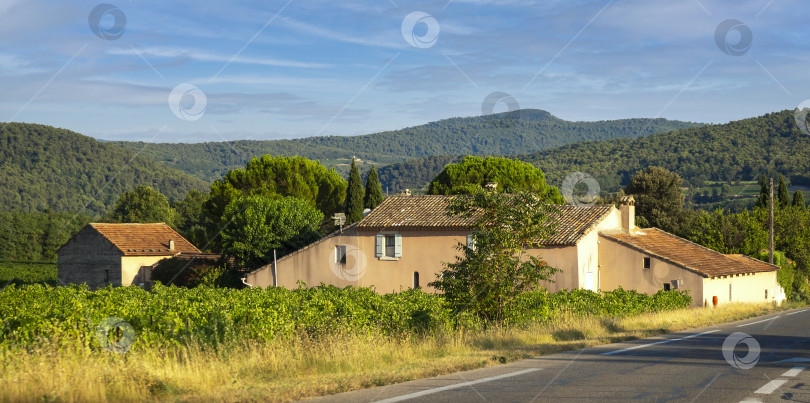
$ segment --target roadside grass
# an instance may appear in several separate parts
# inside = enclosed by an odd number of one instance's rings
[[[730,304],[714,308],[694,308],[624,317],[587,317],[564,315],[545,323],[516,329],[445,333],[391,337],[374,334],[333,334],[317,339],[290,337],[266,343],[246,343],[215,348],[194,345],[163,350],[149,349],[121,354],[82,348],[57,347],[57,341],[40,343],[39,347],[26,349],[4,348],[0,353],[0,401],[132,401],[155,400],[210,401],[285,401],[389,384],[603,344],[633,339],[743,319],[798,306],[792,305],[777,307],[767,304]]]

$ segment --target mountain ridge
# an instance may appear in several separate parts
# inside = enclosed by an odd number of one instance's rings
[[[373,164],[384,165],[432,155],[503,155],[535,150],[542,150],[579,141],[641,136],[678,129],[701,126],[701,123],[674,121],[661,118],[655,119],[637,118],[588,122],[568,122],[542,110],[525,109],[484,116],[449,118],[403,129],[352,136],[319,136],[296,139],[272,140],[240,140],[228,142],[178,143],[111,142],[112,144],[132,150],[137,149],[143,156],[208,181],[217,179],[230,170],[241,167],[252,157],[264,155],[298,155],[318,160],[330,167],[336,167],[341,174],[348,170],[340,166],[354,156]]]

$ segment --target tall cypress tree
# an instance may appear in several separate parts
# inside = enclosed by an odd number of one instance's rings
[[[382,202],[384,198],[381,186],[377,172],[374,166],[372,166],[367,178],[365,186],[364,208],[373,209]]]
[[[777,195],[778,205],[780,207],[784,207],[790,205],[790,199],[785,181],[784,182],[784,178],[780,173],[778,185],[777,189],[778,189]]]
[[[769,183],[768,179],[765,174],[762,174],[760,178],[760,194],[757,200],[756,207],[760,207],[767,208],[769,205],[769,191],[770,193]]]
[[[805,209],[806,207],[802,192],[797,190],[794,194],[793,197],[792,205],[795,206]]]
[[[350,224],[359,221],[363,218],[363,205],[364,193],[362,181],[354,159],[353,158],[349,178],[346,199],[346,208],[345,212],[346,216],[346,224]]]

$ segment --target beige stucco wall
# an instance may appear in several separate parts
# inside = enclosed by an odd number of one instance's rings
[[[649,255],[608,238],[599,235],[599,243],[598,248],[601,277],[601,289],[607,291],[619,288],[636,290],[648,294],[653,294],[664,288],[664,283],[669,283],[674,280],[682,280],[679,290],[688,290],[694,301],[695,305],[702,305],[704,280],[703,276],[668,262]],[[643,257],[650,257],[651,268],[643,269]]]
[[[167,258],[167,256],[125,256],[121,258],[121,285],[126,286],[151,281],[151,266],[159,261]]]
[[[701,301],[707,305],[712,305],[713,296],[718,296],[718,303],[721,304],[732,302],[774,302],[781,303],[780,297],[782,293],[776,278],[776,272],[756,273],[752,274],[710,279],[704,279],[702,300]],[[729,299],[729,287],[731,284],[731,299]],[[765,295],[767,289],[767,300]]]
[[[59,250],[57,260],[57,271],[60,284],[86,284],[92,288],[99,288],[107,285],[106,278],[110,284],[117,286],[121,285],[121,252],[95,230],[89,226],[82,229]]]
[[[379,292],[396,292],[412,287],[415,272],[419,272],[419,284],[426,292],[436,292],[433,288],[426,285],[434,280],[443,268],[443,263],[451,261],[458,252],[454,248],[458,242],[466,242],[467,232],[457,231],[442,231],[438,237],[437,232],[425,231],[380,231],[381,233],[402,235],[402,257],[397,259],[375,257],[375,245],[377,232],[359,232],[352,228],[339,235],[324,239],[304,249],[279,260],[277,269],[278,285],[289,288],[296,288],[299,280],[311,285],[323,283],[335,285],[341,287],[349,285],[375,288]],[[246,281],[253,286],[266,287],[272,285],[272,266],[269,265],[248,275]],[[345,265],[335,263],[335,250],[338,245],[347,245],[347,261]]]

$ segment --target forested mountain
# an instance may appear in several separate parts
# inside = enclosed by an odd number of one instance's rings
[[[171,199],[181,199],[189,189],[205,189],[209,186],[203,181],[139,156],[134,152],[67,130],[37,124],[9,123],[0,125],[0,205],[3,210],[31,212],[50,210],[94,215],[106,211],[117,199],[120,194],[133,188],[138,184],[151,186]]]
[[[616,191],[637,171],[648,166],[660,166],[679,174],[684,180],[684,186],[702,186],[704,181],[745,181],[758,180],[761,173],[774,175],[778,172],[786,176],[793,185],[810,185],[810,136],[800,131],[795,123],[793,111],[787,110],[759,117],[653,135],[635,139],[617,139],[606,141],[589,141],[517,157],[522,160],[533,163],[545,172],[550,184],[559,185],[567,175],[576,171],[587,173],[597,178],[603,190]]]
[[[583,141],[645,136],[650,134],[697,126],[700,124],[662,119],[631,119],[591,122],[568,122],[541,110],[521,110],[486,116],[447,119],[409,128],[358,136],[328,136],[289,140],[220,142],[188,144],[125,142],[112,143],[136,151],[141,155],[208,181],[218,179],[227,171],[241,167],[252,157],[268,154],[276,156],[291,156],[298,155],[318,160],[330,167],[340,164],[337,171],[349,170],[341,165],[349,163],[352,156],[382,164],[401,162],[413,158],[435,155],[498,155],[522,153],[533,150],[542,150]]]
[[[784,174],[793,185],[810,185],[810,137],[799,130],[794,121],[794,112],[788,110],[750,119],[656,134],[635,139],[619,139],[583,142],[525,155],[514,154],[510,157],[532,163],[544,171],[549,184],[559,187],[567,175],[573,172],[587,173],[597,178],[603,192],[616,192],[628,183],[631,176],[640,169],[657,165],[677,173],[684,179],[684,186],[700,187],[707,181],[725,182],[758,180],[761,173],[773,176],[778,172]],[[458,156],[431,156],[386,166],[379,170],[383,188],[389,187],[391,192],[397,192],[403,188],[420,189],[439,173],[446,164],[459,160]]]

